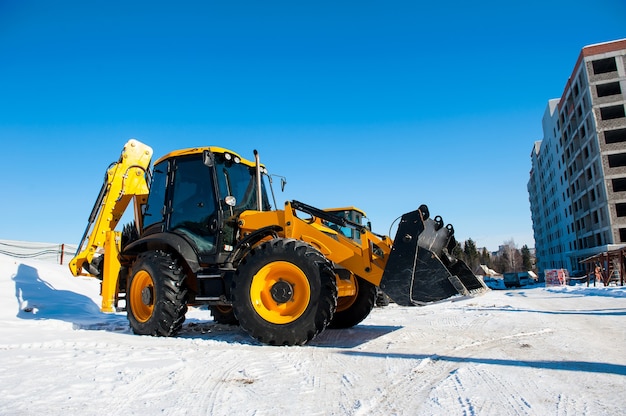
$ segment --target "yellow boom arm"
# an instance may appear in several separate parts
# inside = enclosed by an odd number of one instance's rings
[[[94,276],[85,270],[84,266],[89,264],[98,250],[104,250],[104,267],[102,289],[102,311],[107,312],[113,311],[113,306],[117,292],[117,280],[120,267],[118,256],[120,248],[121,233],[114,230],[127,208],[130,201],[134,199],[135,221],[136,228],[141,229],[141,219],[140,210],[142,205],[146,203],[149,191],[146,179],[153,151],[150,147],[132,138],[125,145],[118,162],[114,163],[107,169],[105,180],[89,218],[89,222],[78,248],[77,253],[70,263],[69,267],[73,275]]]

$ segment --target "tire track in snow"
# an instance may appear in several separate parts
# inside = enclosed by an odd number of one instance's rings
[[[196,383],[192,386],[194,392],[199,393],[196,411],[191,413],[217,415],[225,414],[228,406],[222,407],[223,403],[228,403],[232,400],[240,400],[238,389],[244,388],[260,381],[248,368],[248,363],[243,352],[239,354],[238,360],[233,360],[228,351],[210,351],[210,345],[209,349],[206,353],[187,358],[191,362],[199,362],[206,367],[203,371],[198,368],[189,369],[185,372],[195,372],[196,376],[184,376],[185,380],[195,379]],[[249,400],[255,397],[243,396],[243,398]],[[212,362],[219,363],[219,365],[211,365]]]
[[[339,414],[350,415],[355,407],[359,407],[358,400],[354,401],[346,397],[346,390],[353,392],[359,385],[360,376],[349,371],[342,356],[325,348],[305,347],[289,348],[287,353],[282,356],[283,364],[288,370],[298,389],[298,409],[301,414],[314,415],[325,415],[321,409],[325,406],[320,407],[320,400],[329,403],[333,403]]]
[[[568,392],[564,392],[558,395],[555,406],[555,414],[558,416],[564,416],[607,415],[618,414],[615,408],[606,405],[603,401],[601,397],[582,394],[579,395]],[[611,390],[618,391],[622,391],[619,387]],[[617,411],[623,413],[623,405],[621,409]]]
[[[376,395],[372,396],[368,403],[357,414],[361,416],[372,414],[403,414],[406,409],[413,409],[416,413],[427,398],[430,384],[435,380],[444,378],[451,363],[442,362],[428,358],[419,360],[413,359],[405,359],[403,365],[398,365],[398,358],[387,358],[384,374],[384,382],[380,386]]]
[[[463,366],[453,371],[441,382],[432,389],[429,400],[431,413],[435,413],[452,409],[452,414],[468,416],[479,415],[492,415],[496,416],[505,415],[530,415],[543,414],[542,409],[533,409],[528,400],[524,395],[526,391],[531,398],[535,396],[536,387],[527,381],[514,377],[510,381],[504,372],[499,373],[490,371],[484,364],[478,366]]]
[[[321,414],[319,403],[306,396],[319,396],[320,382],[310,375],[311,370],[308,366],[307,359],[302,353],[309,350],[301,347],[273,347],[273,350],[264,355],[262,360],[258,360],[257,346],[225,344],[215,345],[211,344],[192,353],[185,354],[185,360],[194,364],[189,368],[184,369],[181,377],[184,381],[193,379],[197,382],[187,387],[188,393],[199,397],[191,402],[187,396],[185,403],[195,402],[192,409],[187,408],[188,414],[200,414],[223,415],[232,414],[232,403],[245,403],[245,408],[255,410],[239,413],[261,415],[291,413],[297,408],[300,413],[310,415]],[[275,382],[277,378],[281,380],[286,379],[293,380],[289,385],[278,388]]]
[[[550,334],[555,331],[549,328],[546,328],[539,331],[518,333],[497,338],[492,339],[488,339],[484,341],[474,341],[468,344],[464,344],[454,347],[454,350],[457,351],[466,349],[470,348],[481,347],[490,344],[497,344],[503,341],[515,340],[515,339],[541,335]]]
[[[18,403],[22,413],[25,405],[29,414],[46,413],[49,409],[62,410],[71,414],[105,407],[127,413],[129,409],[155,410],[151,405],[151,398],[155,391],[160,391],[164,383],[167,383],[169,373],[178,366],[174,357],[164,357],[159,349],[149,348],[136,348],[132,346],[97,342],[59,341],[31,343],[0,346],[8,353],[1,356],[0,363],[5,370],[4,374],[10,374],[18,371],[30,374],[53,374],[58,375],[53,379],[48,379],[44,376],[26,377],[18,382],[7,385],[3,383],[2,397],[19,398],[22,387],[28,384],[26,391],[38,391],[36,395]],[[85,397],[89,397],[89,409],[85,409]],[[8,411],[11,405],[10,401],[4,408]]]
[[[576,398],[572,397],[565,393],[563,393],[558,395],[556,406],[556,416],[582,415],[588,414],[586,407],[584,403],[580,403]]]

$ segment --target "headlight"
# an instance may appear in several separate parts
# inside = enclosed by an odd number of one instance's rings
[[[226,196],[224,200],[225,203],[230,206],[233,207],[236,205],[236,199],[234,196],[228,195],[230,196]]]

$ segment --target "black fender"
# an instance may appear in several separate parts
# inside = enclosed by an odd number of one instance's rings
[[[138,255],[138,254],[147,250],[153,250],[160,249],[165,251],[177,253],[188,266],[191,271],[195,273],[201,268],[199,262],[199,256],[191,244],[181,236],[171,233],[162,232],[148,235],[130,243],[120,252],[120,257],[122,265]]]
[[[278,237],[278,233],[284,229],[281,226],[275,225],[264,227],[254,231],[247,235],[237,243],[234,250],[228,257],[226,261],[227,264],[231,264],[237,263],[261,240],[268,236]]]

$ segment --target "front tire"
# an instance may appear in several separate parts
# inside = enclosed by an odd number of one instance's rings
[[[334,272],[331,263],[317,250],[310,245],[299,240],[278,238],[263,243],[251,251],[242,261],[233,280],[231,291],[235,315],[241,327],[254,338],[263,343],[271,345],[303,345],[323,331],[332,319],[336,307],[337,297],[337,289]]]
[[[185,276],[181,267],[171,254],[161,251],[149,251],[139,255],[131,267],[126,296],[127,317],[131,328],[136,335],[171,336],[176,334],[181,328],[184,321],[187,308],[188,291],[184,284]]]
[[[353,296],[343,297],[339,298],[336,312],[333,319],[328,327],[334,329],[340,329],[353,327],[361,322],[369,315],[373,308],[377,297],[377,289],[375,285],[359,277],[352,275],[351,278],[357,289]]]

